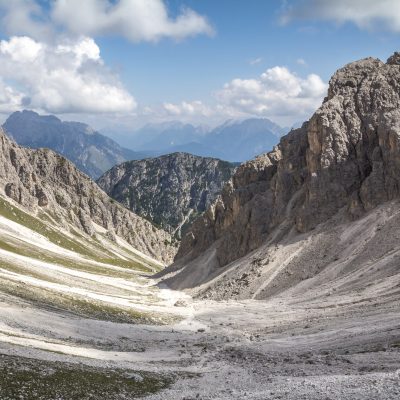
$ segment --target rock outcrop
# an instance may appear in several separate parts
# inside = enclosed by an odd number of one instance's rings
[[[46,149],[33,150],[19,146],[0,129],[0,194],[12,199],[31,213],[36,214],[40,211],[46,212],[53,220],[67,229],[71,226],[84,234],[93,235],[99,226],[108,237],[112,238],[116,236],[123,238],[134,247],[142,252],[166,263],[170,261],[176,249],[171,245],[171,236],[166,232],[157,228],[149,222],[129,211],[107,196],[90,178],[80,171],[69,161],[53,151]]]
[[[33,148],[49,148],[61,154],[73,162],[79,169],[95,179],[113,166],[127,160],[142,158],[143,153],[137,153],[128,149],[124,149],[111,139],[99,133],[86,124],[77,122],[70,122],[62,121],[53,115],[43,116],[31,111],[25,110],[21,112],[16,112],[9,116],[3,125],[6,133],[22,146]]]
[[[385,63],[377,59],[370,58],[352,63],[337,71],[331,79],[327,96],[323,103],[310,120],[281,139],[279,144],[274,150],[240,166],[215,203],[210,206],[206,213],[194,222],[190,231],[184,236],[174,264],[166,273],[183,268],[209,249],[213,249],[212,263],[216,268],[224,266],[244,256],[267,241],[277,242],[290,232],[308,232],[344,209],[346,218],[355,219],[382,203],[400,197],[400,74],[399,55],[395,54]]]
[[[103,175],[97,182],[102,189],[110,196],[135,213],[150,220],[175,236],[179,239],[190,223],[210,206],[220,192],[224,185],[231,177],[235,168],[234,164],[216,159],[200,157],[185,153],[174,153],[169,155],[135,161],[126,162],[114,167]]]

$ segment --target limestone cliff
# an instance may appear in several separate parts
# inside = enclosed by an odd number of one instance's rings
[[[129,211],[111,199],[87,176],[81,172],[69,161],[53,151],[46,149],[33,150],[19,146],[9,138],[0,129],[0,194],[12,199],[33,214],[45,211],[52,221],[67,229],[71,226],[87,235],[94,235],[98,227],[109,237],[119,236],[131,244],[137,249],[164,262],[169,262],[176,249],[171,244],[171,238],[168,233],[157,228],[149,222]]]
[[[220,198],[211,206],[204,215],[195,221],[191,229],[183,239],[176,258],[177,262],[168,271],[176,270],[185,266],[209,249],[213,248],[212,263],[215,268],[221,267],[247,254],[267,241],[277,242],[290,232],[307,232],[336,214],[340,210],[345,210],[348,219],[356,219],[383,202],[400,197],[400,55],[396,53],[385,63],[377,59],[369,58],[349,64],[337,71],[331,79],[327,96],[312,118],[299,129],[293,130],[281,140],[272,152],[262,155],[238,168],[233,178],[225,187]]]

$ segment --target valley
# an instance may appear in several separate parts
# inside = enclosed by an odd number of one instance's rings
[[[104,139],[103,156],[112,146],[115,165],[95,183],[82,169],[96,177],[106,169],[80,164],[81,169],[52,149],[17,144],[4,130],[0,130],[0,400],[98,400],[149,399],[212,400],[217,399],[396,400],[400,395],[400,53],[394,53],[386,62],[368,57],[343,66],[331,77],[326,96],[315,113],[298,128],[290,130],[271,150],[239,165],[217,159],[181,153],[121,163],[123,149]],[[23,125],[24,139],[45,133],[43,120],[67,129],[61,137],[74,139],[71,148],[86,155],[89,126],[63,122],[55,117],[25,111],[14,114],[12,120],[29,117],[41,126],[35,130]],[[236,125],[235,133],[253,134],[243,126],[261,126],[256,118]],[[317,76],[309,76],[306,83],[324,88]],[[254,132],[264,140],[280,132]],[[280,128],[264,118],[260,124],[275,130]],[[219,132],[226,145],[226,124]],[[280,67],[274,73],[287,73]]]
[[[171,290],[148,276],[161,269],[161,264],[122,242],[118,245],[89,243],[81,237],[71,237],[67,249],[37,230],[22,226],[3,215],[0,220],[1,255],[0,340],[0,388],[3,399],[26,398],[48,399],[57,395],[61,398],[123,399],[142,394],[151,399],[227,399],[231,398],[272,399],[368,398],[395,399],[399,396],[400,319],[399,304],[400,275],[395,267],[387,267],[400,250],[395,232],[398,204],[393,203],[368,214],[355,225],[349,223],[336,227],[334,233],[344,238],[330,248],[331,254],[338,254],[322,272],[264,300],[256,300],[261,288],[253,291],[253,295],[237,299],[226,291],[240,288],[243,280],[239,262],[225,270],[224,275],[201,286],[202,295]],[[318,252],[328,227],[322,226],[308,236],[300,238],[297,246],[282,242],[269,257],[273,260],[292,259],[302,253],[312,262],[311,250]],[[282,290],[287,285],[270,269],[276,267],[262,261],[258,272],[273,277]],[[376,260],[352,271],[345,265],[366,253],[370,259]],[[250,256],[258,265],[265,249],[260,249]],[[219,301],[206,299],[212,291],[227,298]],[[346,241],[348,236],[358,236],[364,231],[364,238],[356,243]],[[24,375],[23,384],[14,386],[12,377]],[[393,231],[382,229],[382,224],[391,222]],[[383,238],[392,238],[385,249],[381,244]],[[18,207],[10,205],[11,213],[19,214]],[[80,244],[87,250],[86,254],[79,253]],[[357,280],[358,290],[352,283]],[[76,376],[67,384],[70,376]]]

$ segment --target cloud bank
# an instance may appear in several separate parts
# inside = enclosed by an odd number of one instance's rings
[[[285,24],[295,20],[323,20],[332,21],[340,24],[348,22],[353,23],[361,29],[384,29],[396,32],[400,32],[400,2],[396,0],[301,0],[293,4],[289,3],[281,17],[281,22]]]
[[[213,29],[205,17],[188,8],[183,8],[174,16],[170,16],[166,0],[53,0],[48,2],[36,0],[0,0],[0,27],[3,34],[9,35],[8,39],[0,41],[0,112],[4,113],[14,111],[21,108],[29,108],[52,113],[131,113],[137,106],[135,99],[123,86],[119,78],[106,67],[100,55],[100,50],[93,37],[108,35],[122,37],[133,42],[156,42],[164,38],[178,40],[201,34],[213,35]]]
[[[63,114],[67,113],[82,114],[108,113],[131,114],[135,111],[155,118],[204,119],[202,120],[255,116],[267,117],[278,120],[301,120],[308,117],[319,105],[326,92],[327,86],[318,75],[312,74],[302,78],[281,65],[268,69],[258,77],[249,79],[235,78],[214,93],[211,101],[185,100],[177,103],[165,102],[153,107],[137,106],[135,99],[124,87],[118,77],[107,68],[100,54],[100,50],[93,37],[100,35],[110,35],[121,36],[133,42],[155,42],[165,38],[179,39],[200,34],[212,34],[213,30],[206,18],[187,8],[179,11],[177,15],[171,16],[164,0],[52,0],[45,9],[42,2],[31,0],[0,0],[1,28],[13,36],[0,42],[0,112],[10,112],[24,107],[52,113]],[[361,3],[356,0],[349,5],[350,11],[346,14],[340,8],[342,1],[333,2],[310,0],[301,2],[286,11],[285,17],[287,21],[296,18],[307,18],[307,5],[313,5],[317,15],[335,15],[332,10],[339,10],[336,15],[350,15],[354,8]],[[254,65],[262,61],[258,58],[249,62]],[[304,61],[299,58],[298,63],[305,66]]]
[[[166,6],[162,0],[121,0],[117,2],[93,0],[55,0],[52,12],[52,18],[57,23],[73,33],[93,36],[97,35],[112,34],[122,36],[134,42],[145,41],[157,41],[164,37],[176,39],[181,39],[200,34],[212,34],[213,30],[205,17],[200,15],[188,8],[184,8],[178,16],[174,19],[169,16]]]
[[[163,0],[55,0],[49,3],[50,10],[44,9],[39,1],[29,0],[0,0],[1,24],[9,35],[26,35],[36,39],[44,40],[59,32],[67,35],[84,36],[112,35],[123,37],[133,42],[147,41],[156,42],[163,38],[171,38],[177,40],[201,34],[212,35],[214,31],[207,19],[189,8],[183,8],[178,15],[173,18],[169,15],[167,7]]]
[[[214,97],[217,104],[207,105],[200,101],[184,101],[180,103],[163,103],[164,111],[169,115],[182,118],[194,116],[203,117],[219,117],[223,118],[248,117],[254,116],[259,117],[267,117],[285,123],[290,123],[308,118],[320,105],[326,94],[328,85],[316,74],[310,74],[304,78],[300,77],[284,66],[277,66],[267,70],[256,79],[245,79],[237,78],[225,84],[222,89],[215,92]]]

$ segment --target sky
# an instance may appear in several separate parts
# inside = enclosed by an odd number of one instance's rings
[[[145,124],[173,120],[213,126],[228,119],[259,117],[269,118],[283,126],[290,126],[309,118],[318,107],[326,94],[329,79],[338,68],[352,61],[371,56],[385,61],[393,52],[400,49],[400,0],[102,0],[0,0],[0,113],[3,120],[11,112],[22,109],[31,109],[44,114],[55,114],[66,120],[84,121],[103,131],[128,132]]]

